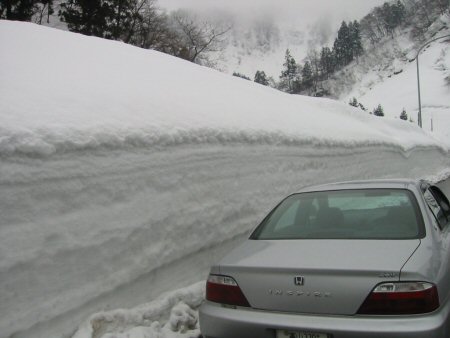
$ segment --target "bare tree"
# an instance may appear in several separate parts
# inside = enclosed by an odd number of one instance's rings
[[[426,21],[426,27],[427,27],[431,26],[432,22],[430,18],[431,10],[430,6],[431,1],[423,0],[424,1],[419,1],[417,2],[417,6],[418,10],[419,10],[417,14],[419,14],[422,20],[425,19]]]
[[[128,28],[123,37],[123,41],[130,44],[132,39],[135,34],[138,24],[143,21],[146,7],[153,7],[154,0],[133,0],[131,4],[132,8],[132,14],[130,20],[128,24]]]
[[[37,3],[35,9],[35,13],[33,19],[34,22],[38,24],[42,24],[44,18],[46,18],[45,22],[49,23],[50,21],[50,17],[54,12],[53,5],[53,1],[51,0],[49,1],[42,1]]]
[[[124,37],[124,41],[139,47],[147,49],[152,49],[176,56],[181,47],[177,34],[169,26],[169,20],[167,16],[156,4],[156,0],[135,0],[134,7],[134,13],[127,36]]]
[[[360,21],[362,36],[369,40],[372,44],[375,44],[380,41],[381,37],[380,37],[376,28],[376,19],[373,13],[371,13],[367,15]]]
[[[438,2],[439,7],[441,14],[447,13],[450,14],[450,4],[448,0],[437,0]]]
[[[423,38],[428,29],[437,18],[440,15],[444,14],[446,10],[450,10],[450,6],[448,0],[405,0],[406,7],[408,12],[408,17],[409,23],[412,27],[412,36],[416,38]]]
[[[312,72],[313,86],[314,90],[316,90],[318,81],[321,79],[320,56],[320,55],[317,50],[313,49],[310,49],[307,53],[307,55],[306,60],[309,61],[311,68]]]
[[[147,48],[152,48],[147,43],[148,35],[157,30],[162,26],[162,21],[159,14],[158,9],[155,4],[157,0],[136,0],[134,6],[134,13],[133,17],[128,34],[124,39],[125,42],[142,47]]]
[[[209,22],[204,22],[200,23],[196,17],[185,11],[178,11],[172,14],[172,17],[174,28],[178,35],[182,46],[177,56],[196,63],[208,62],[208,53],[221,51],[223,48],[223,43],[226,35],[230,30],[232,26],[227,26],[215,25]]]

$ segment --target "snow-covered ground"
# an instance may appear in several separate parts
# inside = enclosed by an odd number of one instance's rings
[[[333,100],[293,96],[155,52],[136,48],[117,42],[98,39],[24,23],[0,21],[0,141],[0,337],[70,337],[82,338],[105,337],[192,337],[198,334],[195,310],[201,300],[203,289],[198,283],[205,279],[210,264],[239,242],[283,196],[305,185],[340,180],[382,177],[419,177],[440,172],[449,167],[447,144],[404,121],[375,117]],[[132,310],[114,310],[118,308],[130,308],[147,303]]]

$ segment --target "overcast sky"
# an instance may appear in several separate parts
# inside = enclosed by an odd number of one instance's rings
[[[323,17],[332,17],[333,21],[360,19],[374,7],[382,4],[385,0],[157,0],[160,7],[170,10],[181,8],[189,8],[204,11],[208,11],[211,9],[220,9],[243,14],[247,17],[266,15],[273,16],[274,19],[282,20],[286,19],[293,20],[301,20],[307,22],[314,22]]]

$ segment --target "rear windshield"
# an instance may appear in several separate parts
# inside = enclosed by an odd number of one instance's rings
[[[409,190],[391,189],[368,189],[366,190],[347,190],[316,192],[297,194],[288,197],[275,208],[252,234],[250,239],[405,239],[422,238],[425,233],[422,218],[414,195]]]

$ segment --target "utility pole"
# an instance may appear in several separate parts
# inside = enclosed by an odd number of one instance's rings
[[[430,40],[423,44],[419,49],[416,55],[417,73],[417,77],[418,97],[419,110],[418,115],[418,124],[421,129],[422,127],[422,121],[421,100],[420,81],[419,60],[419,55],[423,48],[424,48],[432,42],[445,38],[450,38],[450,34],[446,34],[448,35],[441,36]]]

